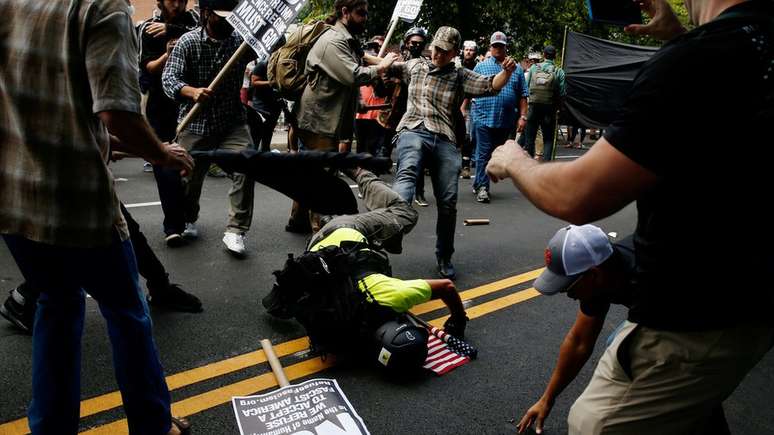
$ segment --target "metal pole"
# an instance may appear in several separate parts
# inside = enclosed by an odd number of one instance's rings
[[[553,144],[551,160],[554,160],[556,154],[557,142],[559,130],[558,124],[560,108],[557,111],[555,118],[555,122]],[[563,68],[567,39],[568,30],[568,26],[565,26],[563,39],[562,52],[562,59],[559,68]]]

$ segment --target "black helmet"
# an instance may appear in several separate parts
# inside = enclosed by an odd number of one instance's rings
[[[404,318],[387,322],[377,329],[375,336],[376,341],[380,344],[378,356],[378,362],[390,370],[407,371],[414,371],[422,367],[427,357],[428,351],[427,344],[429,333],[425,328],[419,327]]]
[[[407,31],[404,35],[403,41],[407,41],[410,37],[415,36],[421,36],[426,42],[428,38],[428,34],[426,29],[419,27],[413,27]]]

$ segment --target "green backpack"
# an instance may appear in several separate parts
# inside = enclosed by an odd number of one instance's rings
[[[556,76],[557,68],[551,65],[538,64],[530,78],[529,93],[529,103],[554,104],[556,95],[558,93]]]
[[[268,80],[282,98],[295,101],[299,99],[307,83],[307,78],[305,70],[307,55],[320,36],[332,27],[321,21],[309,24],[302,25],[288,37],[287,41],[284,45],[273,52],[268,62],[267,75]]]

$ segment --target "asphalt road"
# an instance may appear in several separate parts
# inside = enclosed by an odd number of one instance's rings
[[[563,223],[536,210],[509,182],[492,186],[492,204],[476,204],[468,180],[461,180],[455,257],[460,291],[477,290],[462,294],[475,318],[468,325],[467,340],[479,348],[480,358],[442,377],[429,376],[397,381],[370,367],[335,367],[304,354],[303,330],[292,322],[275,321],[265,314],[259,302],[272,286],[271,271],[281,267],[288,252],[302,252],[307,238],[283,231],[291,203],[289,199],[258,184],[254,218],[247,244],[249,256],[241,261],[224,252],[221,239],[227,216],[228,180],[207,178],[202,196],[201,238],[192,245],[176,249],[165,248],[161,229],[162,211],[157,204],[129,208],[174,280],[201,298],[206,310],[200,314],[153,312],[156,340],[172,391],[175,414],[188,415],[197,434],[238,434],[230,397],[275,389],[268,365],[261,358],[259,339],[268,338],[277,346],[292,382],[318,377],[336,378],[372,434],[514,434],[514,422],[541,394],[551,372],[563,336],[575,318],[577,303],[564,297],[535,296],[530,287],[536,271],[542,267],[545,243]],[[116,388],[105,327],[94,301],[88,300],[83,345],[82,392],[82,429],[91,433],[126,433],[123,414],[114,394]],[[4,321],[0,323],[0,434],[25,433],[24,412],[30,397],[30,338],[20,334]],[[724,405],[733,434],[774,434],[774,412],[770,404],[774,392],[774,354],[768,354]],[[420,209],[420,223],[404,241],[404,254],[391,258],[395,275],[406,278],[435,277],[434,250],[435,202],[427,182],[430,207]],[[159,200],[152,174],[143,173],[140,160],[125,160],[114,165],[120,198],[126,205],[152,203]],[[604,340],[600,339],[591,361],[558,400],[546,425],[547,433],[565,433],[568,408],[583,389],[601,353]],[[624,236],[633,230],[636,213],[632,205],[598,224],[605,230]],[[4,245],[0,244],[0,289],[11,289],[23,280]],[[606,337],[626,315],[622,308],[612,309],[601,338]],[[462,226],[464,218],[490,218],[490,226]],[[430,321],[446,314],[429,306],[422,317]],[[577,154],[582,151],[561,149],[559,155]],[[732,269],[721,273],[743,273]]]

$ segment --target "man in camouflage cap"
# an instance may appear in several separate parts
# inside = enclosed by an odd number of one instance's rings
[[[503,64],[504,70],[495,76],[484,76],[463,68],[457,69],[453,61],[461,46],[461,35],[455,28],[445,26],[438,29],[430,46],[432,53],[431,60],[421,58],[402,63],[394,63],[389,72],[408,84],[408,100],[407,111],[397,128],[398,167],[393,188],[404,200],[410,203],[414,196],[418,176],[424,170],[425,164],[430,169],[438,210],[436,254],[439,274],[442,278],[454,279],[456,273],[450,259],[454,250],[454,235],[456,223],[456,207],[461,161],[460,153],[456,145],[458,141],[455,132],[464,127],[460,107],[466,93],[471,96],[490,95],[498,92],[507,82],[515,68],[515,62],[508,57]]]

